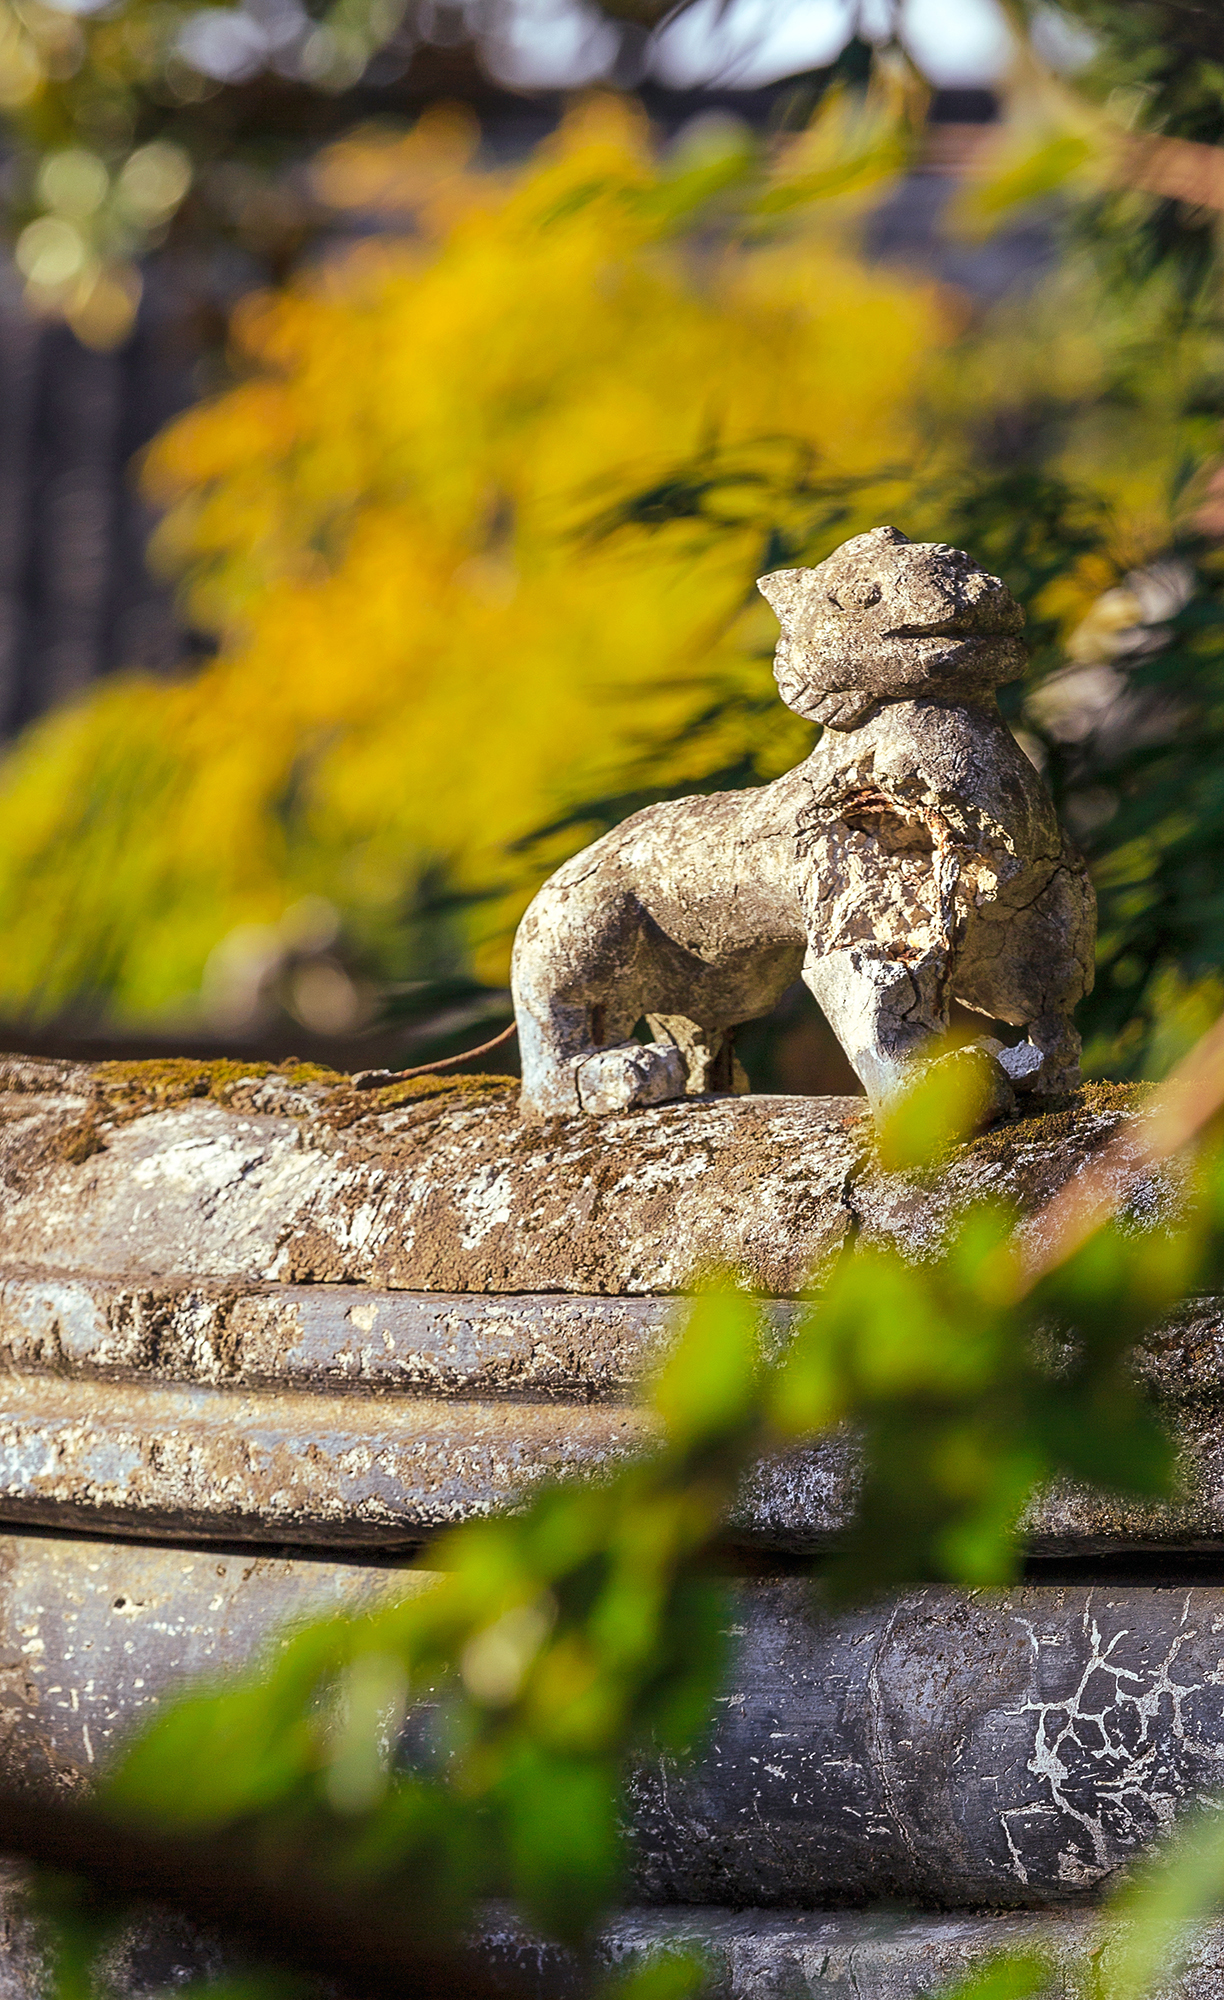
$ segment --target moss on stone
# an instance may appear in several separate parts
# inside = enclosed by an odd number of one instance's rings
[[[272,1077],[293,1088],[318,1081],[340,1087],[349,1081],[340,1074],[315,1063],[295,1061],[280,1064],[224,1058],[207,1061],[190,1058],[171,1057],[146,1060],[102,1062],[94,1066],[93,1087],[110,1110],[138,1115],[192,1099],[210,1098],[225,1104],[237,1084]]]
[[[451,1092],[477,1097],[519,1090],[519,1078],[496,1073],[451,1072],[416,1077],[375,1090],[369,1094],[380,1108]]]
[[[1037,1111],[1025,1109],[966,1143],[965,1151],[982,1160],[1003,1163],[1012,1159],[1019,1148],[1035,1145],[1053,1145],[1082,1131],[1082,1118],[1085,1108],[1094,1114],[1118,1116],[1138,1111],[1153,1085],[1099,1081],[1086,1083],[1077,1093],[1049,1099]]]
[[[93,1155],[105,1149],[105,1141],[96,1111],[90,1111],[83,1117],[54,1135],[47,1149],[51,1157],[73,1165],[81,1164]]]

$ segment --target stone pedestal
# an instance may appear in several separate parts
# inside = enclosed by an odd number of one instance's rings
[[[171,1066],[87,1067],[0,1062],[0,1523],[0,1753],[7,1776],[36,1786],[85,1783],[123,1734],[186,1677],[235,1667],[281,1623],[321,1606],[365,1605],[404,1580],[387,1569],[444,1526],[509,1504],[539,1476],[606,1465],[643,1440],[633,1384],[666,1335],[679,1289],[701,1267],[735,1264],[771,1292],[775,1338],[786,1340],[798,1293],[850,1231],[932,1245],[965,1199],[990,1189],[1033,1211],[1134,1115],[1134,1093],[1107,1088],[966,1146],[924,1187],[875,1168],[859,1100],[752,1098],[665,1106],[614,1119],[521,1126],[509,1084],[486,1078],[360,1094],[342,1083]],[[693,1769],[642,1768],[633,1784],[636,1907],[613,1925],[607,1950],[618,1957],[666,1938],[704,1937],[728,1996],[852,1992],[869,2000],[922,1992],[1018,1937],[1040,1936],[1068,1969],[1093,1930],[1092,1894],[1164,1829],[1183,1803],[1224,1785],[1224,1325],[1209,1302],[1169,1329],[1139,1363],[1181,1444],[1186,1478],[1177,1504],[1148,1509],[1073,1490],[1045,1493],[1031,1510],[1029,1581],[1006,1595],[916,1590],[864,1613],[816,1615],[793,1559],[835,1539],[852,1498],[853,1452],[844,1441],[757,1469],[727,1537],[741,1645],[712,1745]],[[1224,1994],[1224,1935],[1209,1932],[1181,1983],[1185,1995]],[[539,1947],[493,1915],[488,1936],[499,1952],[533,1964]],[[0,1983],[27,1992],[17,1930]],[[1140,1207],[1172,1197],[1156,1183],[1137,1191]]]

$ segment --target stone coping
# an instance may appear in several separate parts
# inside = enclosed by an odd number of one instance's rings
[[[479,1295],[390,1291],[355,1285],[244,1285],[218,1276],[128,1284],[70,1273],[0,1271],[0,1365],[25,1373],[49,1373],[117,1381],[319,1390],[324,1393],[592,1401],[622,1398],[633,1393],[685,1308],[681,1300],[545,1293]],[[769,1316],[783,1339],[800,1308],[774,1301]]]
[[[361,1547],[373,1553],[412,1549],[443,1529],[512,1505],[541,1477],[597,1472],[646,1442],[642,1419],[632,1410],[617,1406],[323,1397],[305,1392],[136,1387],[44,1376],[12,1376],[0,1386],[0,1520],[89,1533],[108,1531],[155,1537],[250,1541],[252,1546]]]
[[[661,1951],[699,1951],[710,1971],[705,2000],[877,2000],[930,2000],[1006,1952],[1041,1952],[1051,1969],[1045,2000],[1096,2000],[1099,1977],[1108,1967],[1099,1915],[1087,1911],[1006,1913],[992,1911],[900,1912],[893,1910],[790,1910],[785,1912],[686,1906],[666,1909],[631,1908],[619,1913],[600,1941],[599,1955],[609,1965],[628,1968]],[[478,1934],[479,1942],[512,1972],[549,1976],[572,1974],[573,2000],[588,1990],[580,1970],[556,1947],[533,1937],[509,1914],[491,1913]],[[1219,2000],[1224,1990],[1224,1921],[1215,1920],[1187,1936],[1182,1964],[1161,1982],[1161,2000]]]
[[[911,1912],[835,1909],[773,1911],[688,1906],[660,1909],[638,1906],[619,1911],[595,1946],[598,1961],[625,1970],[662,1951],[699,1951],[709,1972],[703,2000],[929,2000],[1002,1953],[1040,1951],[1051,1968],[1047,2000],[1096,2000],[1103,1940],[1100,1917],[1090,1911],[1007,1912]],[[218,1981],[246,1969],[239,1956],[170,1913],[142,1911],[124,1925],[107,1955],[107,1983],[122,2000],[154,2000],[189,1979]],[[558,1947],[530,1933],[507,1911],[491,1906],[473,1938],[513,1978],[558,2000],[585,2000],[590,1975]],[[47,1978],[16,1879],[0,1880],[0,1916],[5,1938],[0,1973],[3,2000],[42,2000]],[[1224,1922],[1216,1920],[1187,1936],[1182,1963],[1161,1982],[1161,2000],[1219,2000],[1224,1988]]]
[[[482,1295],[388,1292],[357,1286],[238,1285],[216,1278],[119,1285],[73,1274],[0,1273],[0,1520],[74,1530],[380,1551],[412,1548],[459,1521],[516,1504],[543,1477],[598,1472],[651,1442],[650,1417],[633,1399],[684,1306],[675,1300],[564,1294]],[[1224,1551],[1224,1311],[1205,1299],[1154,1338],[1138,1361],[1181,1449],[1182,1494],[1161,1507],[1070,1487],[1046,1491],[1031,1508],[1025,1534],[1033,1553],[1073,1557],[1122,1551]],[[852,1508],[857,1462],[852,1440],[839,1433],[813,1448],[761,1464],[746,1484],[728,1534],[733,1541],[786,1553],[818,1552],[834,1543]],[[802,1307],[778,1300],[765,1303],[766,1325],[780,1348]]]
[[[252,1284],[205,1276],[127,1283],[70,1272],[0,1269],[0,1365],[12,1372],[132,1383],[316,1390],[322,1392],[585,1402],[632,1399],[684,1318],[684,1299],[565,1293],[480,1294],[392,1291],[357,1285]],[[1193,1299],[1136,1352],[1136,1371],[1162,1402],[1187,1404],[1224,1398],[1224,1299]],[[783,1348],[806,1311],[802,1300],[762,1300],[762,1336],[777,1352]]]
[[[678,1293],[711,1266],[732,1266],[773,1295],[795,1295],[817,1274],[853,1228],[921,1250],[935,1245],[951,1217],[973,1198],[992,1193],[1031,1213],[1082,1167],[1141,1106],[1141,1091],[1094,1085],[1060,1108],[998,1128],[952,1154],[924,1183],[880,1173],[861,1099],[764,1096],[691,1100],[608,1118],[522,1122],[512,1079],[432,1079],[360,1093],[344,1078],[295,1082],[283,1072],[247,1076],[234,1064],[59,1065],[0,1058],[0,1264],[133,1280],[173,1273],[292,1284],[347,1283],[387,1289],[457,1293],[569,1292],[631,1297]],[[1136,1210],[1150,1215],[1162,1186],[1135,1190]]]
[[[673,1322],[682,1285],[718,1257],[773,1293],[768,1320],[781,1343],[794,1325],[794,1294],[854,1232],[923,1253],[974,1194],[996,1193],[1030,1214],[1142,1109],[1137,1091],[1105,1086],[958,1148],[923,1180],[882,1173],[859,1099],[713,1098],[606,1119],[523,1124],[506,1078],[434,1079],[368,1092],[304,1069],[249,1073],[237,1064],[68,1065],[0,1058],[0,1520],[97,1532],[385,1551],[413,1547],[454,1522],[512,1504],[540,1478],[610,1466],[649,1437],[648,1417],[626,1406]],[[1154,1340],[1140,1363],[1168,1410],[1186,1468],[1182,1499],[1161,1509],[1066,1491],[1042,1496],[1026,1527],[1034,1551],[1211,1550],[1224,1544],[1224,1319],[1207,1300]],[[856,1470],[852,1442],[840,1437],[757,1469],[728,1532],[765,1549],[801,1553],[827,1547],[847,1520]],[[1156,1177],[1131,1192],[1134,1213],[1150,1221],[1176,1200],[1176,1182]]]
[[[249,1543],[252,1550],[289,1545],[382,1554],[415,1549],[449,1527],[520,1503],[540,1480],[577,1474],[596,1476],[651,1443],[649,1416],[621,1401],[359,1395],[310,1391],[102,1381],[72,1374],[10,1372],[0,1385],[0,1521],[74,1532]],[[1213,1404],[1170,1406],[1170,1421],[1181,1448],[1182,1493],[1174,1503],[1155,1505],[1068,1487],[1048,1490],[1036,1499],[1023,1525],[1026,1547],[1037,1556],[1224,1552],[1224,1407]],[[835,1544],[853,1505],[857,1462],[853,1439],[838,1433],[818,1447],[760,1463],[746,1482],[728,1525],[728,1544],[761,1554],[817,1554]]]
[[[69,1065],[0,1060],[0,1671],[0,1772],[36,1787],[84,1784],[121,1738],[187,1675],[229,1673],[289,1624],[328,1608],[370,1607],[419,1582],[389,1566],[453,1523],[513,1504],[541,1478],[608,1468],[650,1440],[649,1417],[632,1402],[696,1269],[729,1261],[766,1292],[773,1338],[789,1337],[799,1293],[853,1233],[927,1252],[968,1200],[993,1193],[1029,1216],[1141,1111],[1141,1093],[1105,1087],[987,1134],[919,1181],[881,1173],[857,1099],[709,1099],[598,1121],[520,1122],[511,1085],[492,1078],[359,1093],[345,1079],[232,1065]],[[1163,1509],[1065,1490],[1041,1495],[1025,1527],[1032,1551],[1077,1562],[1147,1553],[1167,1584],[1063,1580],[995,1594],[916,1589],[864,1610],[825,1617],[785,1562],[833,1543],[853,1502],[856,1450],[847,1436],[755,1469],[728,1531],[762,1573],[733,1587],[734,1662],[712,1738],[690,1768],[643,1763],[634,1777],[635,1895],[656,1907],[623,1911],[603,1942],[612,1961],[670,1942],[703,1944],[725,2000],[828,1991],[832,2000],[909,2000],[1014,1941],[1045,1943],[1067,2000],[1080,2000],[1075,1962],[1096,1918],[1078,1908],[1224,1773],[1224,1587],[1177,1580],[1179,1555],[1224,1555],[1224,1308],[1203,1299],[1149,1341],[1137,1362],[1181,1446],[1183,1494]],[[1224,1925],[1197,1940],[1176,2000],[1218,2000],[1224,1989]],[[546,1948],[491,1914],[482,1942],[520,1969],[543,1964]],[[994,1911],[896,1917],[827,1905],[900,1897]],[[34,1999],[18,1926],[0,1956],[0,1984],[13,2000]],[[1156,1177],[1130,1191],[1135,1219],[1157,1219],[1177,1201],[1176,1178]]]

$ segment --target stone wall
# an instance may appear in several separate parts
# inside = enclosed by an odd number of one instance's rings
[[[670,1105],[620,1118],[523,1127],[506,1079],[435,1080],[363,1093],[341,1078],[193,1066],[85,1066],[0,1062],[0,1752],[7,1775],[32,1786],[85,1784],[121,1737],[187,1676],[233,1669],[285,1621],[324,1605],[368,1603],[404,1580],[388,1568],[449,1524],[510,1503],[542,1475],[607,1465],[645,1436],[633,1388],[667,1336],[684,1282],[716,1261],[742,1268],[769,1292],[773,1338],[786,1341],[802,1286],[853,1233],[928,1250],[973,1193],[1004,1193],[1030,1216],[1136,1113],[1135,1091],[1093,1088],[1048,1114],[987,1133],[919,1183],[880,1172],[858,1101],[751,1098]],[[738,1653],[711,1742],[691,1769],[643,1765],[632,1783],[636,1898],[605,1941],[612,1957],[694,1934],[708,1942],[724,1995],[917,1994],[1016,1937],[1045,1938],[1072,1994],[1098,1890],[1224,1774],[1224,1325],[1214,1303],[1200,1302],[1151,1344],[1138,1363],[1181,1448],[1184,1482],[1176,1503],[1146,1508],[1075,1490],[1043,1493],[1032,1508],[1030,1580],[1004,1595],[918,1589],[862,1612],[818,1616],[794,1559],[833,1543],[853,1500],[855,1449],[845,1437],[756,1470],[727,1531]],[[1224,1995],[1224,1935],[1201,1939],[1180,1991]],[[523,1969],[549,1957],[493,1912],[489,1946]],[[1151,1221],[1178,1201],[1175,1176],[1133,1189],[1134,1211]],[[20,1927],[10,1926],[3,1980],[27,1993]]]

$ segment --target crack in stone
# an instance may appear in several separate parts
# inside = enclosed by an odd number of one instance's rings
[[[1204,1688],[1205,1682],[1179,1683],[1171,1673],[1182,1647],[1198,1635],[1196,1626],[1175,1634],[1159,1662],[1141,1672],[1113,1660],[1114,1651],[1130,1633],[1122,1626],[1105,1642],[1089,1596],[1083,1612],[1083,1628],[1090,1649],[1073,1692],[1057,1701],[1026,1700],[1014,1714],[1036,1716],[1034,1745],[1026,1768],[1049,1788],[1051,1807],[1081,1828],[1091,1844],[1093,1866],[1101,1871],[1111,1867],[1110,1841],[1130,1845],[1149,1837],[1149,1815],[1161,1829],[1172,1820],[1178,1794],[1152,1781],[1170,1737],[1185,1741],[1184,1701]],[[1092,1785],[1097,1803],[1094,1811],[1082,1799],[1083,1779],[1068,1756],[1073,1749],[1093,1763],[1119,1767]],[[1014,1808],[1000,1819],[1018,1880],[1028,1880],[1007,1820],[1038,1809],[1034,1807]],[[1088,1690],[1097,1674],[1112,1684],[1112,1697],[1092,1705]],[[1157,1737],[1152,1729],[1165,1702],[1171,1703],[1172,1715]],[[1138,1735],[1129,1741],[1121,1720],[1128,1709],[1138,1724]],[[1036,1664],[1041,1644],[1030,1621],[1024,1620]],[[1075,1856],[1067,1855],[1068,1872],[1075,1871]]]

